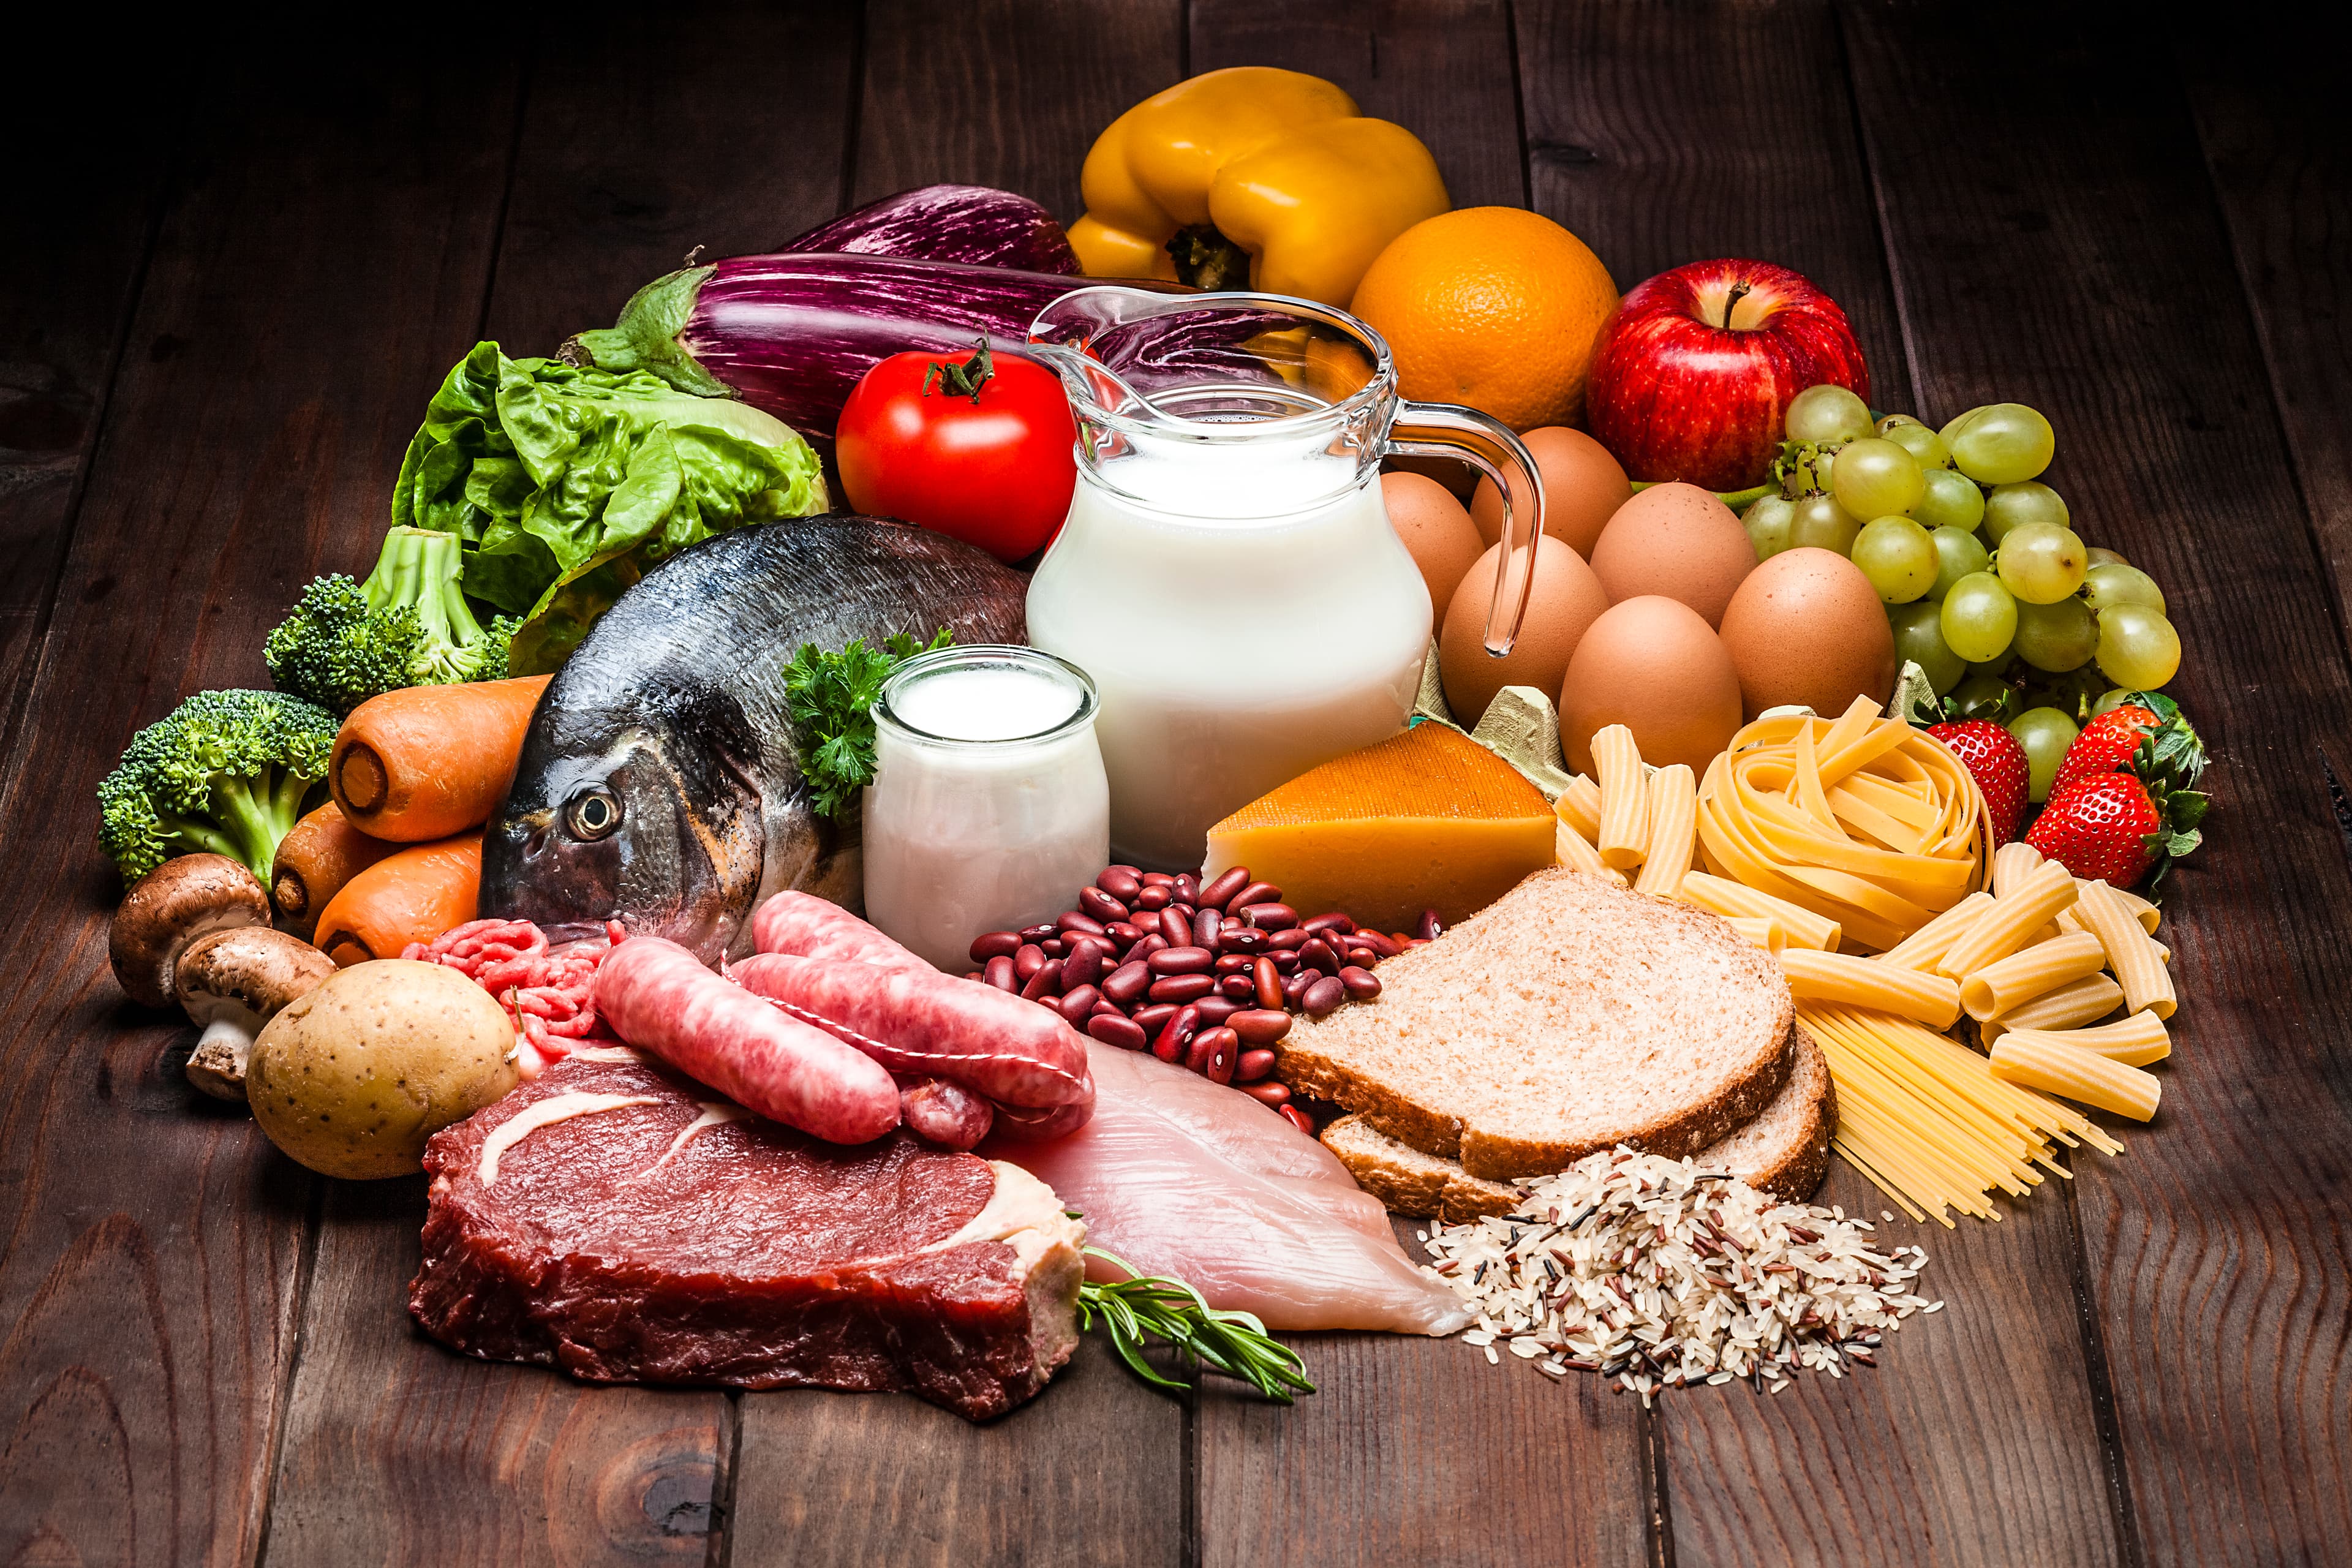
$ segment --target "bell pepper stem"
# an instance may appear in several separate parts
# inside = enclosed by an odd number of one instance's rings
[[[1166,248],[1173,259],[1179,282],[1210,291],[1247,289],[1250,278],[1250,258],[1247,252],[1209,224],[1182,227],[1167,243]]]

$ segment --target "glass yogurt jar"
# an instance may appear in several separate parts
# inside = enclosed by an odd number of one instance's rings
[[[877,773],[863,800],[864,893],[866,916],[876,926],[945,972],[969,971],[969,944],[977,934],[1049,921],[1067,907],[1072,889],[1089,884],[1108,860],[1109,793],[1094,729],[1098,703],[1094,683],[1078,667],[1032,647],[985,645],[945,648],[910,658],[890,675],[875,709]]]

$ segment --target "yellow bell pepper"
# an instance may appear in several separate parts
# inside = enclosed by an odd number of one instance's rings
[[[1412,225],[1447,210],[1451,204],[1433,159],[1417,137],[1393,122],[1360,117],[1349,95],[1322,79],[1273,68],[1244,67],[1208,72],[1159,93],[1120,115],[1096,141],[1082,169],[1086,213],[1068,235],[1088,276],[1150,278],[1227,289],[1247,286],[1346,308],[1362,274],[1391,240]]]

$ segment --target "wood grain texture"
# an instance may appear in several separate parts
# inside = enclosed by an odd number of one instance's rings
[[[837,210],[858,22],[854,5],[784,8],[728,2],[667,8],[663,26],[682,47],[656,62],[567,16],[542,28],[533,65],[487,322],[488,334],[515,354],[551,354],[572,331],[610,323],[634,290],[675,268],[698,245],[706,259],[766,250]]]
[[[615,1561],[699,1563],[717,1548],[734,1416],[728,1394],[593,1388],[545,1369],[478,1363],[452,1354],[411,1332],[404,1308],[424,1215],[420,1184],[338,1191],[327,1207],[268,1548],[272,1564],[336,1563],[383,1549],[386,1562],[521,1564]],[[661,70],[568,25],[544,28],[523,110],[494,281],[479,317],[511,348],[544,351],[577,327],[607,320],[627,294],[703,242],[719,253],[768,245],[834,211],[844,150],[854,29],[838,12],[785,16],[722,5],[679,17],[680,36],[727,42],[684,52]],[[790,61],[810,96],[811,118],[786,136],[747,134],[745,127],[773,123],[773,76],[740,68],[744,58]],[[422,379],[402,399],[420,409],[432,383]]]
[[[1859,104],[1927,416],[2006,397],[2042,409],[2059,434],[2051,473],[2088,541],[2119,549],[2163,585],[2188,652],[2175,691],[2217,755],[2207,846],[2168,889],[2168,933],[2180,996],[2162,1112],[2122,1159],[2083,1165],[2077,1195],[2126,1468],[2137,1544],[2151,1563],[2329,1562],[2352,1554],[2352,1050],[2342,1004],[2352,984],[2352,948],[2340,913],[2352,892],[2318,755],[2352,756],[2352,692],[2230,248],[2161,41],[2051,13],[1845,11]],[[2030,25],[2036,47],[2016,52],[1996,42]]]
[[[1526,173],[1521,158],[1507,10],[1501,0],[1391,0],[1349,7],[1251,0],[1197,0],[1190,8],[1191,69],[1195,73],[1236,66],[1272,66],[1325,77],[1349,91],[1364,114],[1402,123],[1420,137],[1436,158],[1454,206],[1527,205]]]
[[[1095,136],[1124,110],[1176,81],[1181,73],[1181,9],[1172,0],[874,0],[866,6],[864,73],[852,201],[861,203],[916,185],[944,181],[1006,187],[1043,203],[1067,225],[1080,214],[1079,170]]]
[[[2207,161],[2253,315],[2304,500],[2332,581],[2339,626],[2352,578],[2352,310],[2347,308],[2343,283],[2352,276],[2352,138],[2331,106],[2340,47],[2320,47],[2305,27],[2313,16],[2252,11],[2241,25],[2178,40],[2172,55],[2185,79]]]
[[[472,60],[410,74],[381,59],[326,79],[269,76],[258,63],[206,79],[222,118],[191,137],[139,303],[0,807],[11,878],[0,1016],[0,1561],[138,1564],[251,1563],[260,1536],[278,1408],[292,1352],[309,1179],[274,1152],[247,1120],[195,1095],[179,1072],[191,1031],[123,1004],[106,968],[106,914],[117,880],[94,847],[91,792],[133,730],[198,688],[260,683],[260,639],[334,542],[381,528],[386,486],[415,423],[415,398],[464,347],[488,265],[506,149],[478,142],[471,118],[512,103],[512,73]]]
[[[1930,1252],[1927,1288],[1951,1304],[1895,1337],[1879,1368],[1843,1382],[1805,1376],[1776,1396],[1725,1387],[1665,1396],[1656,1415],[1677,1562],[2102,1563],[2115,1551],[2101,1496],[2105,1471],[2070,1290],[2075,1254],[2062,1197],[2045,1193],[1993,1225],[1963,1219],[1957,1232],[1900,1219],[1887,1229]],[[1909,376],[1842,68],[1835,19],[1822,5],[1657,7],[1584,5],[1521,7],[1519,49],[1539,205],[1593,245],[1622,286],[1684,261],[1727,255],[1780,261],[1813,278],[1845,309],[1870,359],[1877,406],[1907,408]],[[1820,1199],[1874,1218],[1888,1204],[1859,1175],[1839,1166]]]

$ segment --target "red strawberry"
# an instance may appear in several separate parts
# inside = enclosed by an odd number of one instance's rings
[[[2130,773],[2108,773],[2086,776],[2053,792],[2025,840],[2046,857],[2063,863],[2077,878],[2103,879],[2118,889],[2130,888],[2152,869],[2158,879],[2171,859],[2187,854],[2202,840],[2197,826],[2206,810],[2206,796],[2190,791],[2169,789],[2159,782],[2153,789]]]
[[[2068,749],[2053,779],[2053,796],[2081,778],[2127,771],[2150,783],[2174,789],[2193,789],[2203,769],[2206,757],[2200,739],[2171,700],[2151,693],[2132,693],[2122,704],[2093,719]]]
[[[2003,725],[1986,720],[1967,720],[1930,725],[1925,732],[1943,742],[1969,771],[1984,797],[1996,847],[2013,840],[2029,798],[2030,763],[2022,747]]]

